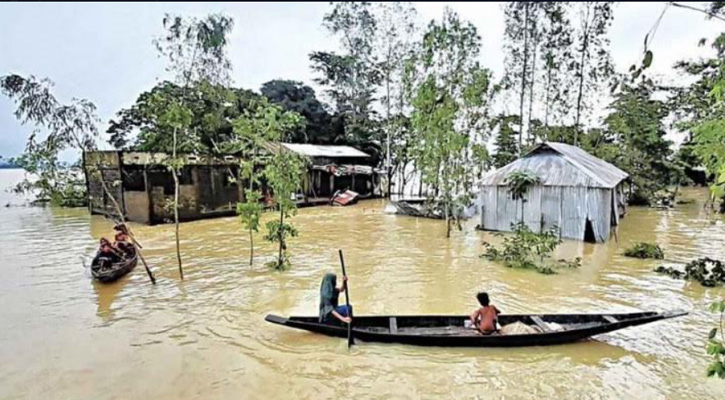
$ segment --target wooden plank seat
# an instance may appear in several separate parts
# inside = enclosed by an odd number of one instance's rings
[[[530,316],[530,318],[544,333],[553,332],[553,330],[538,316]]]

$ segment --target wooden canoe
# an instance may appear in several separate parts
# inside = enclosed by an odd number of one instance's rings
[[[503,335],[499,334],[482,335],[474,329],[465,327],[468,316],[362,316],[354,318],[352,333],[355,339],[367,342],[398,343],[425,346],[458,347],[510,347],[551,345],[569,343],[583,340],[593,336],[621,329],[685,315],[687,312],[646,312],[619,314],[579,314],[499,315],[499,324],[503,326],[516,322],[521,322],[527,325],[537,327],[540,333]],[[274,315],[266,315],[267,322],[335,337],[347,337],[347,328],[341,323],[328,324],[318,322],[318,317],[292,317],[286,318]]]
[[[97,280],[104,283],[114,282],[130,272],[135,268],[138,262],[138,254],[134,251],[132,255],[125,259],[111,264],[111,266],[103,268],[94,260],[91,265],[91,275]]]

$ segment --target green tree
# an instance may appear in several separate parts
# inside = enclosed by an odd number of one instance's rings
[[[662,101],[653,99],[657,87],[649,80],[634,86],[624,85],[608,108],[612,111],[604,120],[607,127],[621,151],[614,164],[629,173],[636,190],[630,199],[632,203],[649,203],[655,193],[676,182],[678,175],[672,160],[671,142],[665,139],[664,118],[670,113],[667,105]]]
[[[266,224],[267,232],[265,239],[278,245],[278,258],[267,265],[279,270],[287,269],[290,265],[289,256],[287,249],[287,241],[289,237],[296,237],[298,233],[297,229],[287,220],[296,213],[296,194],[302,183],[302,176],[305,172],[305,162],[300,156],[282,147],[267,161],[264,173],[266,179],[274,194],[275,206],[279,213],[279,219],[270,221]]]
[[[539,9],[534,2],[526,2],[507,2],[504,11],[506,28],[504,32],[506,56],[505,60],[506,68],[505,81],[506,87],[518,92],[518,99],[519,113],[518,148],[521,149],[523,142],[525,97],[529,86],[533,84],[530,62],[532,54],[532,43],[531,39],[532,27],[535,21],[533,8]]]
[[[725,103],[722,98],[725,87],[725,34],[721,34],[712,42],[712,46],[716,51],[716,57],[694,61],[681,61],[675,67],[697,79],[690,86],[683,88],[675,88],[675,94],[673,105],[678,128],[689,131],[691,136],[686,146],[705,168],[707,174],[713,177],[710,187],[711,201],[713,205],[716,199],[721,199],[721,211],[725,211],[725,175]]]
[[[172,152],[173,132],[158,123],[164,110],[155,106],[160,103],[170,103],[185,104],[191,113],[191,118],[188,135],[194,138],[179,144],[178,151],[185,153],[215,153],[215,144],[226,141],[232,135],[232,125],[230,121],[238,117],[248,109],[251,103],[257,100],[260,96],[250,90],[234,88],[219,84],[213,84],[208,81],[191,82],[186,90],[176,83],[165,81],[158,84],[153,88],[139,95],[134,105],[118,112],[115,118],[110,121],[107,132],[110,136],[109,143],[119,149],[127,149],[141,151]]]
[[[609,48],[608,30],[613,20],[613,2],[579,2],[575,6],[580,16],[580,24],[575,35],[575,49],[573,67],[576,88],[575,117],[574,125],[576,129],[573,144],[578,145],[578,136],[581,130],[582,117],[591,107],[589,100],[590,95],[599,91],[602,84],[613,75],[613,68]]]
[[[152,107],[158,111],[160,125],[171,131],[171,157],[167,159],[167,165],[173,177],[175,186],[173,206],[174,214],[176,251],[180,277],[183,281],[183,272],[179,234],[179,175],[184,165],[184,158],[179,156],[179,146],[198,144],[198,137],[189,129],[193,115],[187,97],[191,86],[204,82],[214,85],[228,83],[231,66],[226,53],[226,46],[234,21],[225,15],[210,15],[202,19],[166,15],[163,21],[165,34],[154,41],[159,53],[167,58],[168,62],[167,70],[173,74],[182,91],[178,99],[158,96],[152,97]]]
[[[305,123],[294,131],[289,133],[289,141],[295,143],[332,144],[344,140],[344,128],[333,122],[333,117],[327,110],[325,104],[318,100],[313,89],[308,86],[296,81],[284,80],[273,80],[262,84],[261,93],[272,102],[281,105],[285,110],[298,113],[305,119]]]
[[[382,77],[382,94],[381,101],[385,112],[382,127],[385,134],[386,145],[385,149],[388,186],[386,191],[388,196],[391,196],[393,176],[398,168],[402,167],[404,172],[405,165],[393,164],[394,160],[407,164],[405,154],[397,156],[392,153],[397,150],[404,151],[405,149],[395,145],[395,141],[405,141],[405,110],[409,105],[408,98],[405,94],[405,61],[410,55],[413,50],[416,38],[417,29],[416,22],[417,13],[415,7],[409,2],[383,2],[376,3],[375,12],[377,23],[377,33],[375,39],[375,49],[377,53]]]
[[[501,114],[491,120],[491,128],[496,132],[495,145],[496,151],[492,156],[493,167],[500,168],[516,160],[520,154],[516,138],[518,136],[514,127],[515,123],[519,125],[520,117],[517,115],[507,115]]]
[[[573,30],[568,14],[569,8],[567,2],[547,2],[543,10],[544,14],[541,31],[541,51],[540,56],[543,67],[543,87],[544,116],[543,125],[547,129],[551,121],[561,122],[570,111],[571,83],[571,75],[568,69],[573,63]]]
[[[369,2],[339,2],[331,4],[332,10],[324,16],[323,25],[331,34],[339,36],[343,54],[331,52],[313,52],[310,56],[313,70],[321,75],[315,81],[323,87],[334,103],[336,111],[343,118],[346,136],[349,140],[368,141],[376,132],[373,104],[377,87],[380,82],[380,74],[374,51],[376,21]]]
[[[277,153],[285,152],[280,143],[304,125],[304,120],[299,114],[286,110],[279,105],[270,103],[266,98],[262,98],[244,114],[233,121],[234,129],[233,139],[223,144],[222,151],[241,154],[244,161],[241,161],[239,181],[247,181],[247,187],[244,191],[243,201],[236,206],[242,223],[249,233],[250,241],[250,266],[253,262],[254,248],[254,233],[258,232],[263,205],[259,203],[263,194],[257,189],[263,174],[274,192],[277,205],[282,215],[279,225],[274,227],[279,231],[274,237],[279,239],[280,249],[286,249],[285,237],[292,232],[284,225],[284,218],[289,217],[295,204],[281,201],[279,194],[290,193],[289,186],[294,191],[301,182],[285,181],[290,178],[279,170],[284,167],[297,168],[293,163],[297,160],[277,159],[286,155],[267,155],[270,148],[278,148]],[[287,265],[286,258],[282,259],[282,250],[277,267],[282,269]],[[298,168],[287,172],[298,176],[305,172]],[[258,171],[265,158],[267,162],[264,171]]]
[[[17,192],[32,192],[39,201],[61,206],[84,206],[87,201],[86,187],[79,163],[69,165],[59,160],[59,153],[68,150],[86,151],[95,148],[95,139],[98,135],[96,109],[95,105],[88,100],[76,99],[67,104],[61,103],[51,92],[52,82],[47,79],[39,80],[32,76],[27,78],[17,75],[0,76],[0,91],[18,105],[14,116],[24,124],[32,123],[37,129],[29,136],[24,153],[13,161],[33,177],[22,180],[14,189]],[[44,139],[38,139],[41,133],[45,133]]]
[[[428,200],[436,202],[446,221],[446,236],[450,236],[451,225],[471,199],[469,180],[474,176],[470,170],[472,153],[471,146],[476,140],[485,138],[487,131],[487,114],[489,102],[494,90],[490,82],[490,72],[480,66],[477,60],[480,52],[480,38],[475,27],[471,23],[462,21],[452,10],[446,8],[442,21],[431,21],[425,34],[418,54],[411,62],[416,68],[408,66],[408,74],[417,77],[413,91],[411,124],[415,135],[415,142],[412,153],[424,183],[435,189],[435,195]]]

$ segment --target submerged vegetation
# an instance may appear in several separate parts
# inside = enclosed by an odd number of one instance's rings
[[[544,274],[555,274],[557,269],[566,268],[577,268],[581,265],[579,257],[571,261],[563,260],[551,260],[551,254],[562,241],[559,237],[558,228],[555,226],[541,233],[534,233],[525,223],[512,224],[512,233],[507,235],[498,233],[494,234],[504,238],[500,249],[484,241],[485,252],[480,256],[493,261],[500,262],[510,268],[532,269]]]
[[[366,151],[386,170],[388,191],[404,192],[406,182],[418,181],[418,193],[445,218],[447,238],[474,197],[475,181],[491,166],[502,167],[541,141],[556,141],[573,144],[629,173],[632,185],[627,196],[630,204],[653,204],[669,197],[671,187],[688,183],[687,173],[704,166],[713,204],[725,196],[725,100],[725,35],[709,41],[717,56],[695,61],[682,60],[675,67],[695,80],[690,86],[667,87],[646,73],[656,54],[646,41],[641,66],[631,66],[628,74],[617,73],[610,54],[608,33],[614,18],[613,2],[560,3],[556,2],[508,2],[505,6],[505,72],[498,78],[483,63],[482,37],[475,25],[448,7],[439,18],[420,25],[413,3],[380,4],[352,2],[332,3],[321,24],[340,43],[336,51],[313,51],[308,59],[329,105],[318,99],[313,89],[301,82],[278,78],[264,83],[258,92],[231,85],[232,66],[227,51],[235,21],[219,13],[197,18],[166,15],[161,35],[152,42],[167,62],[168,77],[139,95],[134,105],[120,110],[108,124],[109,143],[117,149],[170,153],[166,164],[174,183],[174,215],[177,264],[183,280],[179,224],[179,175],[185,163],[183,154],[242,154],[245,161],[229,170],[229,180],[237,184],[241,200],[236,209],[250,242],[250,265],[254,258],[254,240],[266,205],[272,204],[279,217],[268,223],[264,238],[279,245],[274,268],[288,267],[287,239],[298,233],[290,223],[306,163],[282,150],[268,156],[262,148],[286,142],[353,145]],[[63,163],[58,155],[67,150],[84,151],[95,149],[99,131],[93,102],[78,99],[65,104],[50,96],[48,102],[36,103],[43,113],[29,113],[28,95],[47,92],[50,81],[9,75],[0,78],[0,90],[18,104],[16,115],[22,122],[31,122],[44,132],[30,134],[25,151],[15,162],[33,176],[16,187],[54,205],[73,206],[86,204],[86,186],[75,163]],[[521,221],[500,250],[488,246],[487,256],[513,266],[554,272],[553,264],[544,262],[560,241],[552,229],[537,235]],[[506,177],[513,201],[521,201],[523,220],[526,192],[539,178],[523,171]],[[661,259],[665,256],[658,246],[640,244],[625,252],[625,256]],[[687,141],[676,153],[666,134],[671,123],[687,134]],[[722,18],[723,7],[715,1],[705,13],[711,18]],[[508,97],[515,99],[514,111],[494,108]],[[600,106],[606,106],[600,122],[592,117]],[[395,174],[404,187],[392,187]],[[263,196],[262,186],[271,190]]]
[[[686,264],[683,270],[671,267],[660,266],[655,269],[655,272],[665,274],[677,279],[694,280],[700,282],[703,286],[712,287],[725,284],[725,264],[719,260],[713,259],[708,257],[704,257],[692,261]]]
[[[711,304],[710,311],[719,314],[718,326],[710,330],[706,347],[706,351],[711,357],[711,362],[708,366],[706,372],[708,377],[717,377],[725,380],[725,300],[721,300]]]
[[[624,250],[623,255],[627,257],[645,259],[664,259],[664,251],[659,245],[651,243],[641,242],[636,244]]]

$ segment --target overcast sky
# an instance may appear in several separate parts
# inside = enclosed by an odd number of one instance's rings
[[[0,75],[11,73],[49,78],[56,82],[56,93],[63,101],[73,97],[86,98],[96,103],[105,130],[107,121],[120,109],[132,105],[139,94],[166,77],[163,60],[158,58],[151,40],[162,32],[161,22],[165,13],[200,16],[221,11],[234,18],[235,24],[229,50],[234,69],[233,78],[236,85],[258,91],[261,84],[269,80],[279,78],[303,81],[320,91],[312,82],[314,76],[309,67],[308,54],[316,50],[335,49],[338,42],[321,27],[322,16],[330,8],[327,3],[64,3],[6,3],[0,3]],[[711,49],[696,47],[700,37],[712,38],[725,27],[721,21],[708,21],[699,13],[670,7],[660,25],[655,38],[650,41],[655,54],[652,71],[671,83],[680,79],[671,68],[676,60],[695,58],[712,53]],[[644,3],[620,3],[615,6],[614,22],[610,32],[612,55],[618,70],[623,71],[641,58],[643,39],[662,11],[665,3],[648,2]],[[503,75],[503,6],[499,3],[468,3],[447,3],[464,18],[471,20],[478,27],[483,43],[481,62],[499,78]],[[12,114],[14,107],[6,98],[0,97],[0,156],[14,156],[20,153],[32,128],[20,125]],[[422,22],[442,16],[445,3],[416,3]]]

